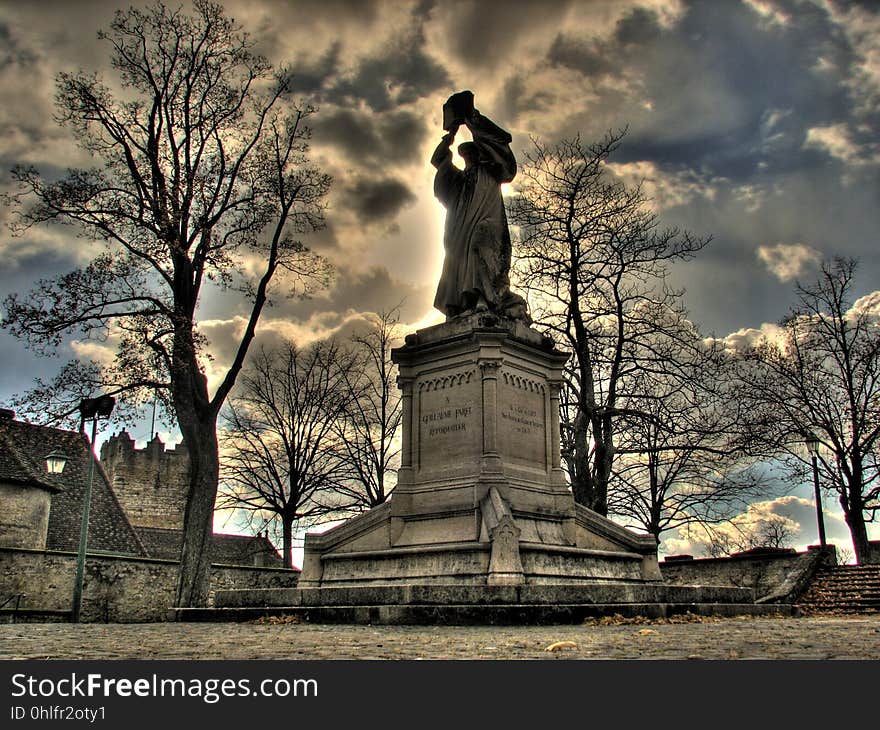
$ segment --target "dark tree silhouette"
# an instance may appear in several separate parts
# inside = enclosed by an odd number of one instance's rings
[[[733,520],[726,523],[727,530],[719,529],[725,525],[719,525],[717,530],[710,526],[704,532],[702,542],[709,557],[723,557],[738,553],[761,548],[770,548],[775,549],[790,548],[796,525],[789,520],[778,515],[771,515],[757,523],[741,525]]]
[[[275,273],[283,272],[287,290],[301,293],[324,281],[329,273],[323,260],[309,253],[296,236],[321,226],[329,178],[306,162],[307,119],[314,109],[289,104],[288,70],[275,71],[254,50],[249,36],[214,3],[194,0],[192,16],[162,5],[117,12],[109,31],[98,36],[109,45],[117,80],[115,87],[86,72],[58,74],[57,115],[81,147],[102,164],[97,168],[73,170],[59,180],[45,178],[31,167],[17,167],[19,231],[44,223],[66,223],[107,247],[85,267],[54,280],[41,282],[23,301],[14,295],[5,301],[4,327],[38,348],[54,348],[70,333],[101,341],[116,336],[119,345],[113,368],[87,371],[117,396],[143,397],[144,389],[165,391],[192,457],[177,601],[180,606],[203,605],[207,600],[209,544],[218,479],[217,417],[243,365]],[[230,365],[211,391],[199,357],[206,353],[197,325],[200,299],[207,282],[243,302],[245,324]],[[49,390],[70,395],[71,371]]]
[[[353,508],[346,484],[351,475],[347,468],[347,453],[335,427],[350,406],[351,393],[348,383],[356,361],[351,353],[330,340],[301,350],[290,342],[274,351],[260,350],[249,362],[225,411],[225,424],[221,432],[222,453],[221,484],[218,506],[276,518],[281,522],[284,563],[292,568],[292,546],[295,531],[345,513]]]
[[[727,520],[745,508],[750,498],[765,493],[768,483],[744,447],[741,428],[743,407],[734,390],[733,360],[718,341],[703,337],[692,327],[690,342],[685,337],[686,323],[682,323],[679,340],[665,342],[666,358],[675,365],[665,373],[637,371],[626,377],[621,400],[625,410],[619,421],[612,478],[613,489],[609,490],[609,511],[660,539],[662,533],[695,524],[708,525]],[[653,345],[655,354],[662,352],[660,342]]]
[[[352,340],[353,350],[357,358],[357,366],[345,372],[351,397],[345,415],[338,422],[338,433],[345,451],[348,468],[354,477],[349,492],[354,501],[366,508],[372,508],[385,502],[390,495],[389,475],[398,466],[399,446],[397,439],[402,417],[402,403],[396,381],[397,369],[390,357],[391,349],[400,340],[399,323],[399,306],[389,311],[377,313],[366,331],[354,335]]]
[[[870,555],[866,523],[873,521],[880,509],[880,463],[878,459],[878,439],[880,435],[880,321],[877,310],[854,301],[852,292],[858,263],[848,258],[824,263],[816,283],[796,285],[798,302],[783,322],[780,339],[764,338],[743,354],[742,393],[751,410],[752,440],[769,456],[781,456],[794,473],[805,480],[810,478],[810,461],[804,447],[805,438],[812,433],[821,443],[819,458],[822,485],[836,493],[851,534],[857,562],[862,563]]]
[[[518,174],[518,195],[511,199],[511,222],[519,226],[518,269],[520,285],[527,290],[534,321],[572,354],[562,407],[563,456],[576,502],[607,515],[608,486],[614,459],[617,424],[623,414],[622,384],[632,372],[665,372],[669,366],[648,344],[659,334],[676,338],[676,331],[665,332],[665,320],[657,318],[658,311],[675,310],[681,293],[671,290],[665,283],[668,263],[690,257],[709,241],[675,229],[662,230],[640,186],[628,187],[609,173],[605,164],[624,134],[609,134],[600,143],[585,145],[578,136],[549,147],[535,140]]]

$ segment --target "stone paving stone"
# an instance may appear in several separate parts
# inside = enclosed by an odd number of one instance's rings
[[[377,659],[474,659],[497,660],[520,659],[555,661],[577,659],[880,659],[880,616],[858,617],[736,618],[704,623],[497,627],[413,626],[379,626],[231,623],[227,624],[177,623],[141,624],[0,624],[0,659]],[[576,646],[549,652],[544,648],[561,641],[573,642]]]

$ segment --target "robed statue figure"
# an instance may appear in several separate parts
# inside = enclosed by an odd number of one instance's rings
[[[434,193],[447,210],[444,235],[445,258],[434,304],[448,319],[475,312],[491,312],[502,316],[529,321],[525,300],[509,290],[509,271],[511,263],[511,242],[500,184],[512,181],[516,173],[516,161],[510,147],[511,135],[474,109],[472,92],[461,92],[452,96],[444,107],[444,125],[447,130],[431,159],[436,171],[434,182]],[[461,122],[465,124],[472,134],[473,142],[462,143],[457,150],[466,164],[463,171],[453,164],[451,146]]]

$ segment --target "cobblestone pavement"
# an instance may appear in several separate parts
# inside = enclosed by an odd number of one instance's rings
[[[854,617],[744,617],[675,624],[647,622],[620,625],[526,626],[517,627],[391,626],[233,623],[101,624],[0,624],[0,659],[519,659],[880,659],[880,616]],[[545,648],[557,642],[569,642],[550,652]]]

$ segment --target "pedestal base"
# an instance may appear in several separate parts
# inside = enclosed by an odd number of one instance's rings
[[[391,354],[399,367],[403,401],[401,469],[389,502],[320,535],[307,534],[300,585],[304,588],[382,584],[464,585],[505,586],[616,581],[659,581],[654,538],[636,535],[575,504],[561,470],[559,447],[559,392],[566,355],[555,350],[550,341],[521,323],[488,315],[474,315],[419,331]]]

